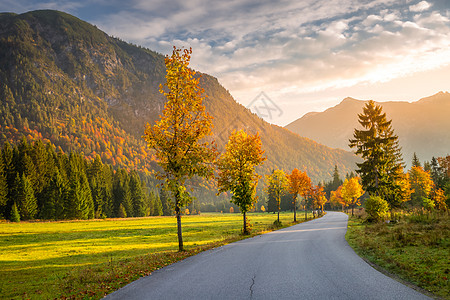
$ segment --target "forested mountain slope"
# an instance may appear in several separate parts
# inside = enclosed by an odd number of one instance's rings
[[[157,167],[154,159],[141,138],[146,124],[156,121],[164,106],[164,99],[158,90],[159,84],[164,83],[165,69],[163,56],[150,50],[130,44],[109,36],[95,27],[75,17],[58,11],[42,10],[17,15],[9,13],[0,14],[0,143],[8,141],[15,143],[24,135],[30,140],[39,139],[50,141],[65,152],[72,151],[84,152],[87,157],[93,159],[98,153],[104,162],[118,166],[150,172]],[[305,170],[316,181],[330,178],[335,163],[343,173],[353,170],[356,157],[349,152],[329,148],[277,126],[268,124],[234,100],[225,88],[221,86],[217,79],[202,73],[202,84],[208,96],[204,103],[214,119],[214,137],[221,149],[232,130],[242,128],[252,132],[259,132],[268,158],[263,168],[264,174],[275,168],[282,168],[289,171],[295,167]]]

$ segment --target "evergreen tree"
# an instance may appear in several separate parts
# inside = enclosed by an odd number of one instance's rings
[[[432,157],[431,164],[430,174],[432,179],[435,184],[437,188],[439,188],[443,189],[444,187],[444,174],[443,169],[440,165],[438,161],[435,157]]]
[[[413,154],[412,163],[412,167],[421,167],[421,164],[415,152]]]
[[[131,203],[132,203],[133,213],[134,217],[141,217],[145,216],[145,195],[142,189],[141,181],[136,171],[132,171],[130,175],[130,179],[129,183]]]
[[[45,189],[43,195],[44,196],[41,202],[40,211],[40,218],[44,219],[48,219],[59,220],[65,218],[64,213],[64,207],[66,200],[68,191],[67,190],[67,182],[65,182],[60,174],[59,170],[55,170],[54,174],[51,179],[49,183]]]
[[[170,200],[171,195],[170,194],[164,187],[160,189],[160,193],[159,196],[164,216],[169,216],[173,215],[173,211]]]
[[[358,115],[360,123],[364,129],[362,130],[354,129],[354,139],[350,141],[349,147],[356,148],[356,154],[361,156],[365,161],[356,165],[360,168],[356,171],[361,176],[363,188],[371,194],[375,194],[384,198],[392,207],[400,204],[401,202],[397,197],[400,186],[396,183],[400,180],[402,173],[402,166],[400,149],[398,143],[398,138],[394,133],[391,123],[393,121],[386,119],[386,114],[382,112],[382,107],[373,101],[369,101],[363,109],[363,113]]]
[[[66,218],[71,219],[92,219],[94,216],[94,205],[91,192],[85,172],[83,172],[83,169],[79,169],[76,171],[72,171],[70,182],[69,186],[68,195],[65,208],[65,214]]]
[[[121,218],[127,218],[127,215],[126,210],[121,202],[118,209],[118,217]]]
[[[166,207],[164,207],[160,198],[159,195],[155,194],[154,203],[154,215],[157,216],[161,216],[166,215],[168,216],[172,214],[172,212],[170,209],[170,202],[166,200],[165,205],[166,203]],[[165,208],[165,212],[164,210]]]
[[[0,219],[2,218],[6,218],[7,216],[7,209],[8,193],[8,189],[7,182],[5,174],[3,159],[2,155],[0,155]]]
[[[14,201],[14,203],[11,210],[10,219],[11,222],[20,222],[20,215],[16,204]]]
[[[124,208],[128,217],[134,217],[133,210],[131,199],[131,195],[129,185],[129,180],[128,173],[123,169],[118,169],[114,175],[113,190],[113,200],[115,211],[118,216],[119,212],[119,208],[121,203]]]
[[[16,185],[15,194],[15,198],[18,204],[18,209],[22,220],[27,220],[34,219],[38,211],[37,201],[35,197],[32,185],[28,177],[23,173],[21,177],[18,173],[16,179],[17,184]]]

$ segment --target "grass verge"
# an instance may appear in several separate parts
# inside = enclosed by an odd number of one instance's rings
[[[0,296],[5,299],[47,299],[51,298],[70,299],[98,299],[127,284],[158,269],[195,254],[232,242],[276,229],[273,225],[276,215],[265,213],[253,213],[248,216],[252,225],[252,234],[248,236],[241,236],[242,214],[205,214],[195,216],[183,216],[182,220],[184,241],[187,252],[177,252],[176,221],[174,217],[160,217],[61,222],[46,222],[0,223]],[[280,213],[280,219],[285,227],[292,225],[292,213]]]
[[[449,282],[450,262],[449,258],[450,250],[450,222],[448,214],[415,212],[411,214],[396,214],[396,222],[371,224],[365,222],[363,218],[350,218],[346,238],[351,247],[362,257],[404,280],[413,284],[443,299],[450,299],[450,286]]]

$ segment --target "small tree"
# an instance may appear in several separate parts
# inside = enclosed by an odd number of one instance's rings
[[[364,192],[359,182],[357,177],[354,177],[350,179],[345,179],[344,183],[343,184],[341,194],[342,192],[342,197],[344,198],[345,202],[350,204],[352,208],[352,217],[354,214],[354,209],[355,205],[360,205],[359,198],[360,197],[362,196]]]
[[[296,222],[296,213],[297,199],[298,195],[300,195],[304,198],[306,198],[307,194],[311,187],[311,180],[306,173],[307,172],[302,172],[295,168],[289,176],[288,174],[289,186],[289,192],[293,195],[294,217],[294,222]]]
[[[446,199],[444,191],[441,189],[435,189],[433,192],[433,198],[434,202],[439,210],[446,211],[448,210],[448,207],[445,201],[446,201]]]
[[[411,187],[414,191],[412,196],[413,204],[418,205],[422,204],[423,198],[428,198],[432,189],[434,185],[433,181],[429,172],[424,171],[421,167],[412,167],[409,172],[409,176],[411,185]]]
[[[261,141],[259,135],[250,135],[241,130],[239,131],[233,131],[226,146],[226,150],[220,157],[217,163],[219,173],[218,180],[219,194],[228,191],[232,191],[232,202],[238,206],[243,215],[243,233],[248,234],[246,218],[246,213],[252,209],[257,200],[256,193],[256,187],[260,176],[255,172],[255,167],[263,163],[266,159],[263,155],[264,151],[261,148]]]
[[[266,180],[267,188],[266,190],[268,194],[272,194],[276,201],[277,205],[277,223],[280,224],[279,213],[280,215],[280,210],[281,198],[285,193],[288,188],[289,183],[286,174],[283,170],[274,170],[272,174],[268,175],[266,175]]]
[[[13,222],[20,222],[20,215],[16,204],[14,201],[14,203],[11,210],[10,217],[10,221]]]
[[[365,204],[366,211],[368,215],[369,221],[379,222],[380,221],[384,220],[389,210],[389,205],[385,200],[378,196],[372,196],[367,199],[367,200]]]
[[[312,205],[313,211],[315,207],[316,207],[320,208],[323,214],[323,206],[326,202],[327,200],[325,196],[324,187],[322,186],[315,186],[310,189],[310,194]]]
[[[333,191],[330,192],[330,202],[334,204],[336,206],[340,205],[342,206],[342,210],[344,210],[344,200],[342,196],[342,185],[338,187],[337,190]]]
[[[210,135],[212,126],[212,117],[205,111],[205,107],[202,103],[204,90],[199,85],[200,78],[194,76],[195,72],[189,66],[192,49],[178,49],[174,47],[172,55],[165,58],[165,63],[167,71],[166,78],[167,92],[160,85],[160,92],[167,98],[161,118],[152,126],[148,124],[143,137],[148,142],[148,147],[155,150],[155,154],[163,171],[157,177],[164,180],[168,190],[172,193],[174,201],[173,205],[175,209],[177,222],[177,231],[179,246],[179,251],[184,251],[183,244],[181,222],[181,207],[188,205],[192,200],[185,187],[185,181],[195,175],[208,177],[213,175],[213,162],[217,155],[212,143],[203,140]]]

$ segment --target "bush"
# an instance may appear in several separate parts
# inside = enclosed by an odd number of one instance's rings
[[[372,196],[368,198],[365,204],[365,208],[366,212],[368,215],[368,221],[375,222],[379,222],[385,219],[389,209],[389,205],[388,204],[385,200],[378,196]]]
[[[434,201],[428,198],[422,197],[423,205],[423,207],[429,211],[433,210],[435,206],[435,205]]]

